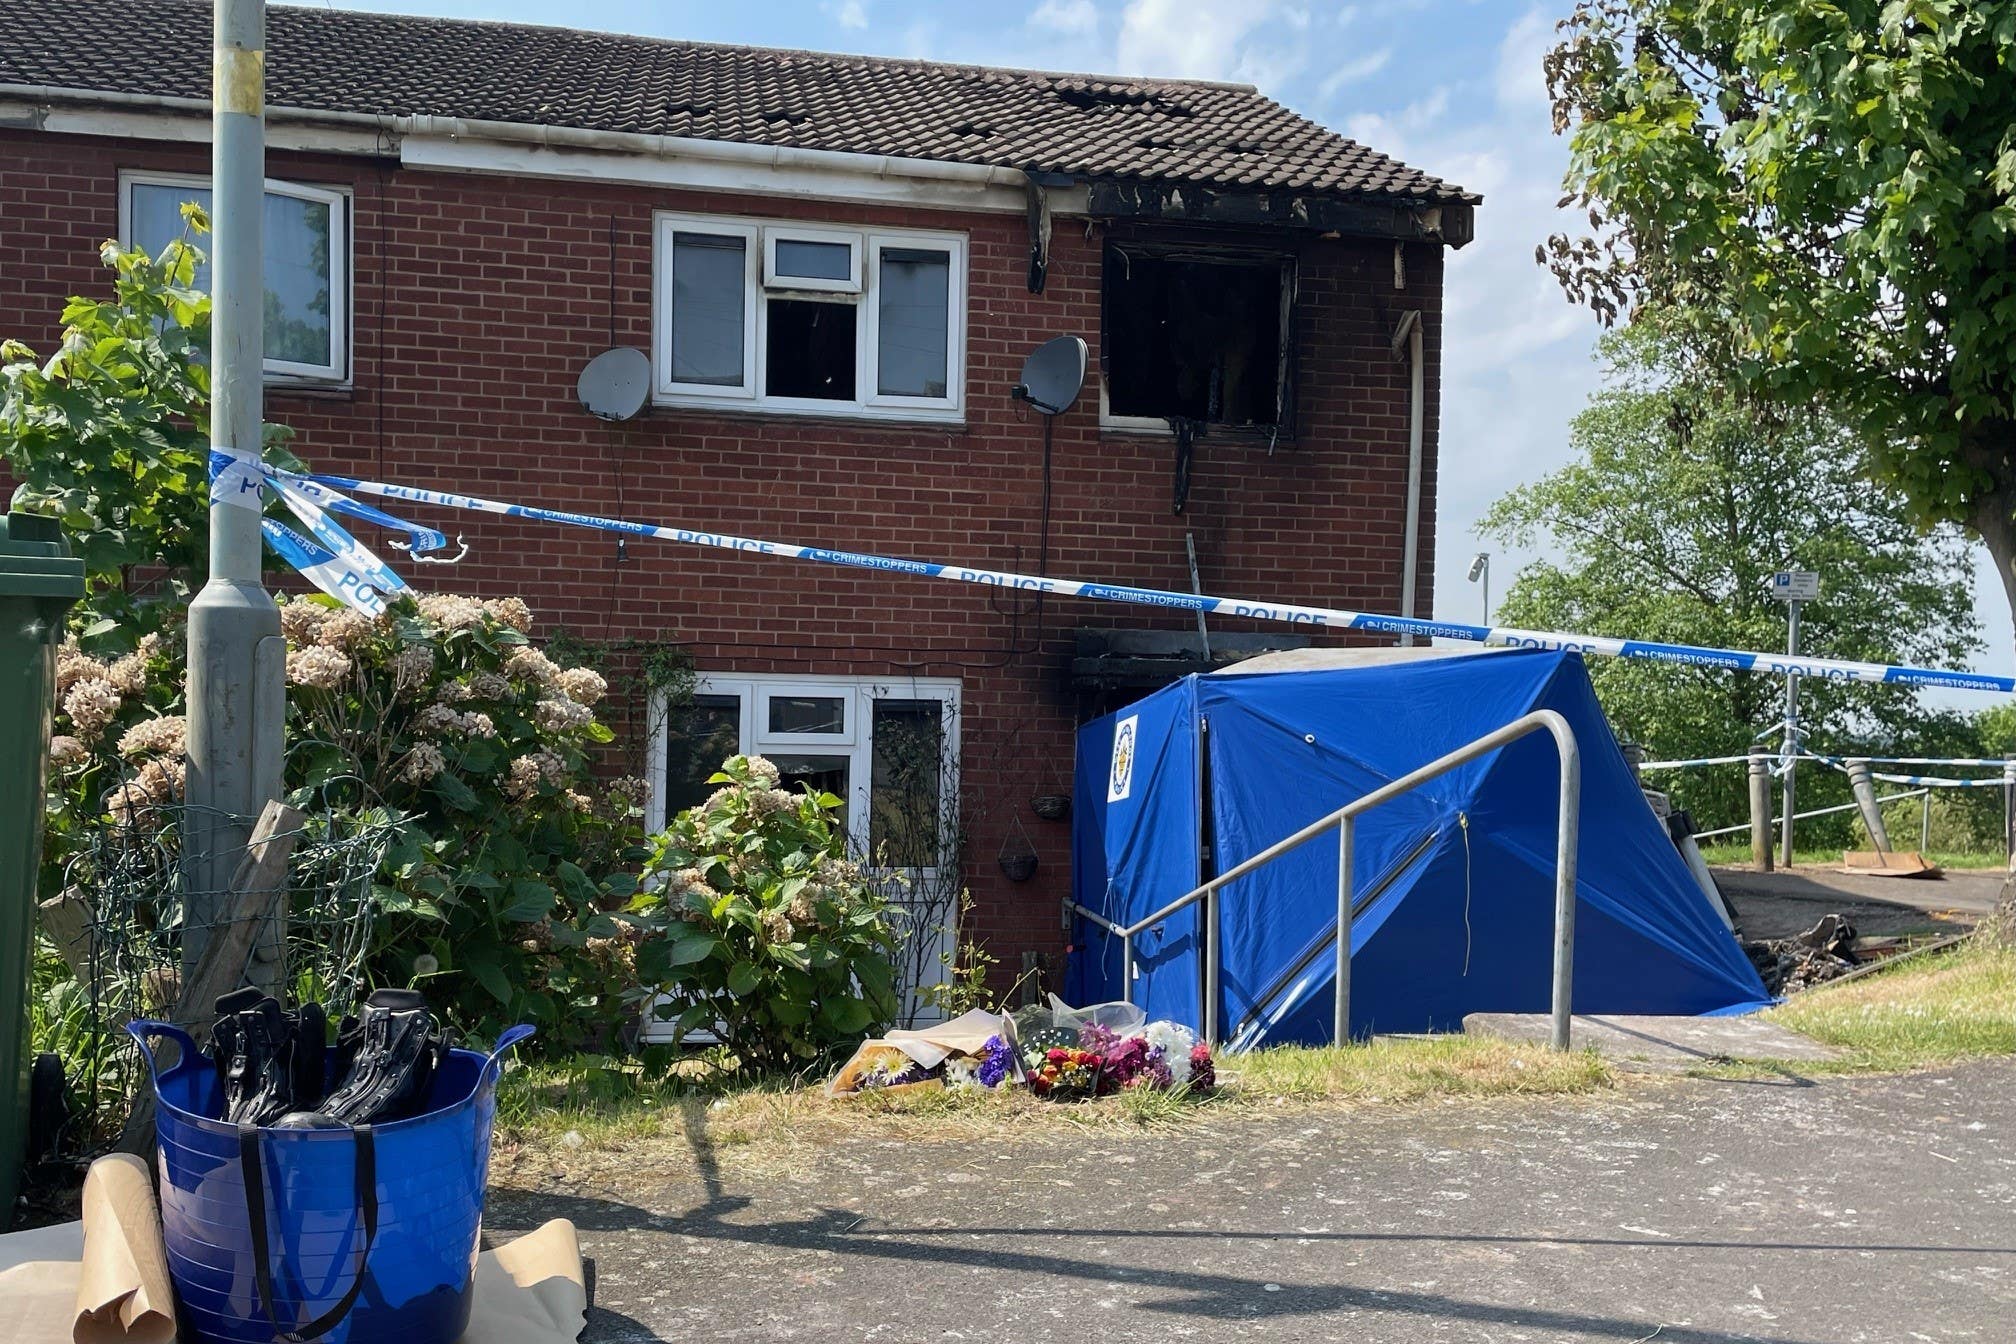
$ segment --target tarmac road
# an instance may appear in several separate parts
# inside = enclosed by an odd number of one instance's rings
[[[2016,1341],[2016,1060],[1898,1078],[1747,1083],[1687,1079],[1591,1098],[1291,1112],[1172,1132],[1037,1139],[1007,1152],[861,1141],[835,1148],[830,1173],[818,1183],[701,1180],[652,1191],[494,1192],[489,1230],[504,1239],[553,1215],[574,1217],[600,1276],[588,1341],[1226,1341],[1655,1341],[1666,1344]]]

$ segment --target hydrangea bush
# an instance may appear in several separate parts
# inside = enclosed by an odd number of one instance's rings
[[[281,605],[289,696],[285,786],[303,807],[385,808],[401,820],[375,889],[381,913],[370,969],[376,983],[416,985],[464,1027],[485,1034],[513,1021],[536,1020],[551,1048],[607,1048],[628,1015],[644,922],[628,911],[642,858],[643,781],[627,777],[597,784],[588,773],[589,755],[613,736],[594,716],[607,684],[591,669],[559,666],[531,643],[532,616],[523,602],[442,595],[408,600],[375,620],[319,596],[287,598]],[[92,657],[71,641],[59,652],[45,892],[53,891],[90,829],[107,821],[151,825],[149,811],[180,800],[185,780],[184,639],[172,629],[115,658]]]
[[[896,1017],[894,960],[898,946],[882,901],[862,869],[849,859],[837,814],[841,801],[828,793],[781,791],[776,766],[761,757],[731,757],[710,781],[721,786],[702,804],[679,815],[655,841],[644,890],[632,908],[659,917],[663,929],[643,941],[636,960],[646,984],[661,987],[666,1000],[653,1011],[674,1021],[677,1036],[710,1031],[748,1072],[786,1072],[826,1061]]]

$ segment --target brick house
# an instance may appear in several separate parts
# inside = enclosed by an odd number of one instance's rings
[[[1476,197],[1304,120],[1245,86],[1052,74],[650,40],[543,28],[277,7],[268,27],[268,412],[317,468],[594,513],[884,554],[1177,589],[1204,591],[1373,610],[1426,612],[1432,587],[1443,250],[1469,241]],[[973,891],[973,928],[1011,975],[1063,953],[1070,827],[1032,809],[1038,795],[1069,794],[1075,724],[1205,662],[1195,618],[690,548],[496,519],[414,515],[465,535],[471,551],[455,570],[406,571],[411,581],[531,601],[544,626],[598,642],[674,641],[701,675],[691,704],[630,717],[655,781],[654,813],[688,802],[724,750],[758,750],[847,799],[851,833]],[[47,349],[65,296],[102,288],[95,248],[107,236],[158,247],[208,173],[210,6],[202,0],[12,0],[0,47],[0,334]],[[1092,374],[1045,452],[1042,416],[1010,394],[1028,352],[1060,334],[1086,341]],[[649,353],[654,387],[642,414],[614,423],[584,412],[575,381],[592,356],[619,345]],[[898,739],[943,759],[906,786],[957,807],[960,863],[945,863],[953,831],[894,798]],[[1215,658],[1285,642],[1281,627],[1213,619]],[[1408,558],[1410,448],[1420,520]]]

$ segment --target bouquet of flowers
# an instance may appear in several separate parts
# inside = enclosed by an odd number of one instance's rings
[[[896,1090],[994,1088],[1019,1080],[1022,1076],[1014,1044],[1014,1027],[1008,1017],[975,1012],[934,1028],[890,1032],[886,1037],[865,1042],[829,1084],[829,1096],[844,1097]]]
[[[1035,1094],[1050,1100],[1078,1100],[1138,1088],[1167,1091],[1182,1088],[1199,1095],[1215,1088],[1215,1072],[1208,1047],[1185,1028],[1173,1022],[1158,1021],[1122,1030],[1097,1020],[1087,1020],[1078,1026],[1038,1027],[1024,1031],[1022,1059]]]

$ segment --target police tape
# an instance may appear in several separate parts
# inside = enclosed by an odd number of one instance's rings
[[[1879,782],[1934,788],[2003,788],[2006,782],[2003,776],[1974,779],[1961,779],[1872,772],[1871,778]]]
[[[322,591],[356,609],[374,616],[384,611],[387,601],[409,590],[401,577],[329,516],[333,511],[408,533],[408,546],[417,553],[447,545],[446,536],[432,529],[414,527],[371,506],[358,504],[301,477],[260,466],[251,480],[263,483],[250,490],[243,488],[249,456],[213,446],[209,461],[213,501],[261,509],[265,489],[271,489],[311,534],[306,536],[271,518],[261,518],[261,534],[273,551]]]
[[[1792,674],[1812,678],[2016,693],[2016,678],[1989,674],[1771,654],[1655,642],[1483,626],[1251,599],[1229,598],[995,570],[740,537],[725,532],[654,525],[328,474],[298,475],[266,467],[268,482],[318,486],[333,492],[349,491],[381,500],[562,524],[738,552],[1017,590],[1318,627],[1604,655],[1695,666]],[[395,519],[393,525],[412,533],[423,530]]]

